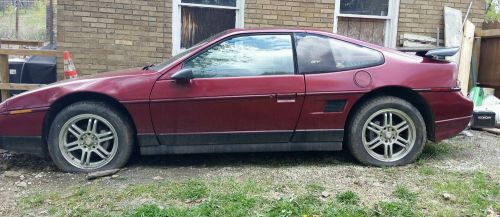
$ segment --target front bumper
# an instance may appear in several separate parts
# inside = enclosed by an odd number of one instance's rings
[[[42,137],[43,131],[43,125],[46,112],[46,109],[35,109],[28,113],[18,114],[10,114],[7,112],[0,113],[0,149],[15,151],[43,156],[45,152],[44,150]]]
[[[29,137],[8,137],[0,136],[0,149],[19,152],[22,153],[26,153],[40,156],[44,156],[44,151],[42,148],[42,137],[31,136]]]

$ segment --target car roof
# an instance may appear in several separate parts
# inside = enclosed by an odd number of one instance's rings
[[[286,33],[291,32],[320,32],[326,34],[332,34],[331,32],[323,31],[315,29],[306,28],[300,29],[302,28],[243,28],[238,28],[234,29],[226,30],[226,34],[245,33],[261,33],[278,32],[282,32]]]
[[[233,35],[241,34],[262,33],[309,33],[322,35],[335,38],[341,40],[360,45],[364,46],[381,51],[389,51],[390,49],[363,41],[340,35],[327,31],[309,28],[246,28],[244,29],[239,28],[235,29],[231,29],[227,30],[221,35],[217,39],[217,40]]]

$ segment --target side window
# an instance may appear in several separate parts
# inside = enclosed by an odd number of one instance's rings
[[[296,34],[296,45],[299,70],[302,73],[309,73],[332,72],[341,71],[364,68],[379,65],[384,63],[384,56],[379,52],[362,46],[323,36],[307,34]]]
[[[199,55],[185,62],[183,68],[193,68],[194,78],[231,77],[274,75],[294,74],[294,61],[291,35],[250,35],[236,37],[222,42],[210,48]]]

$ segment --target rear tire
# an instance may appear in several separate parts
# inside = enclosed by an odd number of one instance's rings
[[[367,165],[383,167],[388,166],[399,166],[408,164],[414,162],[421,153],[425,145],[426,139],[426,128],[424,120],[418,109],[408,102],[400,98],[389,96],[384,96],[370,99],[356,110],[353,117],[348,125],[347,146],[353,156],[362,163]]]
[[[129,120],[116,109],[102,102],[88,101],[74,103],[65,108],[57,114],[50,128],[48,136],[48,148],[51,158],[59,169],[68,172],[90,172],[120,168],[124,166],[128,161],[132,152],[134,143],[133,131]]]

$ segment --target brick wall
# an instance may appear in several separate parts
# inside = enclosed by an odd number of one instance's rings
[[[88,74],[131,67],[142,66],[148,63],[160,62],[170,54],[171,46],[171,2],[163,0],[60,0],[58,4],[58,49],[71,51],[77,68],[81,74]]]
[[[470,2],[470,0],[433,0],[426,1],[404,0],[400,0],[400,13],[398,27],[398,35],[405,33],[412,33],[434,37],[435,39],[437,32],[437,28],[440,28],[441,38],[442,40],[444,37],[444,6],[446,6],[461,10],[464,17]],[[485,3],[481,0],[475,0],[468,19],[472,21],[476,26],[476,28],[480,28],[485,14]]]
[[[171,56],[172,40],[172,0],[59,0],[57,13],[58,49],[71,51],[76,65],[81,74],[89,74],[106,71],[141,66],[151,63],[160,62],[164,59]],[[245,0],[245,27],[294,27],[314,28],[329,31],[333,29],[334,0]],[[443,33],[443,6],[449,6],[462,10],[465,15],[469,0],[445,0],[425,1],[401,0],[398,33],[415,33],[435,37],[438,26]],[[484,13],[484,1],[475,1],[470,17],[480,27]],[[58,66],[62,68],[62,59]]]
[[[321,29],[327,31],[332,31],[333,25],[334,4],[335,0],[294,0],[290,1],[274,0],[245,0],[245,27],[288,27],[295,28],[297,27]]]

